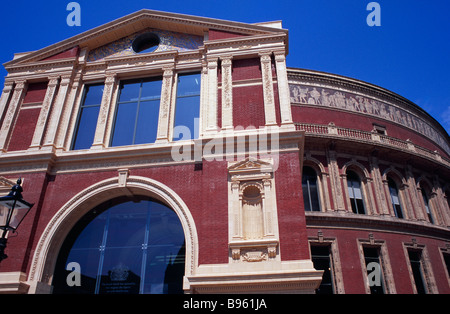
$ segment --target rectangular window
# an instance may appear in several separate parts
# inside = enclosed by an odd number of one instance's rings
[[[119,146],[152,143],[156,141],[158,125],[160,104],[162,81],[161,77],[142,79],[120,82],[120,94],[117,105],[113,134],[111,142],[111,146]]]
[[[420,251],[412,250],[408,250],[408,253],[411,267],[413,275],[414,281],[415,286],[418,294],[426,294],[427,290],[425,285],[424,272],[422,258],[422,254]]]
[[[313,263],[316,270],[322,270],[324,271],[321,283],[319,287],[316,291],[316,294],[334,294],[333,279],[333,274],[332,270],[331,259],[330,246],[318,245],[311,245],[311,258]]]
[[[191,73],[189,74],[182,74],[178,75],[177,94],[175,110],[175,118],[173,139],[174,141],[181,140],[185,140],[198,138],[199,129],[198,120],[199,122],[200,101],[201,73]]]
[[[72,145],[72,150],[88,149],[92,146],[95,134],[103,93],[104,85],[102,84],[98,84],[94,85],[86,85],[85,88],[82,102],[77,120],[76,128]]]
[[[383,281],[382,266],[380,256],[380,252],[379,248],[375,247],[363,247],[364,257],[369,282],[370,294],[385,294]]]
[[[353,213],[358,214],[365,214],[365,209],[363,199],[361,182],[359,178],[354,172],[348,170],[347,175],[347,183],[349,196]]]
[[[450,279],[450,254],[444,253],[443,254],[444,262],[446,267],[447,273],[447,275]]]

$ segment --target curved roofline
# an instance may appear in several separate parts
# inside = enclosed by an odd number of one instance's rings
[[[450,145],[450,136],[443,126],[432,116],[422,108],[418,105],[406,98],[392,91],[369,82],[364,81],[350,77],[345,76],[332,73],[314,70],[298,68],[288,67],[288,73],[296,73],[309,75],[316,76],[321,76],[333,80],[333,79],[338,80],[342,83],[344,81],[349,84],[354,84],[386,95],[395,98],[416,110],[422,114],[433,123],[433,127],[434,126],[445,136]]]

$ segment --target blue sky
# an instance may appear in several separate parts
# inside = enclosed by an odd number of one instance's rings
[[[66,22],[67,15],[66,6],[71,0],[15,1],[2,1],[0,25],[2,41],[0,52],[0,64],[12,59],[13,53],[40,49],[143,8],[250,23],[278,20],[283,20],[283,27],[289,29],[290,41],[290,51],[287,61],[287,66],[323,71],[351,77],[375,84],[392,91],[416,103],[428,112],[450,132],[450,0],[380,0],[381,14],[381,27],[369,27],[365,21],[370,12],[365,9],[370,0],[237,0],[176,0],[77,0],[81,7],[81,26],[69,27]],[[0,67],[0,85],[3,86],[6,71]]]

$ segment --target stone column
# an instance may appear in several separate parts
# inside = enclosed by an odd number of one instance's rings
[[[261,63],[262,76],[263,90],[264,101],[265,121],[266,126],[270,126],[277,125],[276,120],[276,116],[274,96],[273,82],[272,71],[271,52],[265,52],[259,54]]]
[[[417,185],[413,175],[412,170],[410,165],[409,164],[406,168],[406,177],[409,189],[409,192],[414,213],[416,219],[420,221],[425,221],[425,210],[424,205],[423,198],[421,194],[421,190],[417,188]]]
[[[117,77],[117,73],[108,73],[106,77],[102,99],[95,133],[93,142],[92,149],[102,149],[107,146],[106,139],[106,133],[107,125],[109,114],[111,110],[112,104],[111,104],[113,97],[116,84]]]
[[[222,77],[222,129],[233,129],[233,108],[232,85],[232,56],[221,57]]]
[[[332,196],[335,210],[340,211],[345,211],[344,194],[344,191],[342,190],[341,177],[339,173],[339,168],[337,163],[336,152],[330,149],[327,152],[327,156],[328,166],[331,183]],[[343,179],[346,184],[346,176],[347,175],[343,174],[344,178]]]
[[[2,126],[0,132],[0,152],[7,152],[7,147],[12,131],[12,127],[17,116],[19,110],[20,104],[25,94],[25,90],[26,82],[25,80],[15,81],[15,86],[14,90],[13,95],[9,103],[9,105],[4,117]],[[2,96],[4,104],[6,109],[7,101]],[[8,83],[8,87],[4,88],[8,90],[12,85]],[[6,93],[10,93],[10,91]]]
[[[391,215],[387,201],[386,195],[391,195],[385,193],[386,189],[385,188],[387,185],[387,181],[384,183],[382,179],[378,164],[378,158],[372,155],[369,159],[370,163],[371,173],[374,183],[375,197],[376,201],[373,205],[378,204],[379,208],[378,209],[379,214],[389,216],[387,215]],[[375,213],[375,207],[374,210]]]

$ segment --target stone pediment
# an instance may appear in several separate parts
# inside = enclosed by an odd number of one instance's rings
[[[0,176],[0,188],[6,188],[4,187],[10,188],[16,184],[16,182],[8,179],[2,176]]]
[[[229,166],[228,170],[230,174],[244,172],[271,172],[272,170],[272,164],[268,162],[254,158],[246,158],[245,160],[235,163]]]
[[[144,9],[95,28],[60,42],[34,52],[16,54],[14,59],[4,64],[5,68],[52,59],[56,56],[59,58],[73,58],[78,56],[79,52],[83,50],[92,51],[103,48],[110,48],[111,44],[148,29],[153,29],[162,32],[167,32],[171,34],[172,38],[181,39],[185,42],[194,41],[196,45],[187,48],[197,47],[202,44],[198,38],[212,40],[204,35],[213,30],[226,33],[231,33],[235,36],[256,36],[274,34],[280,33],[287,34],[288,31],[274,26],[276,24],[250,24],[179,14],[156,11]]]

